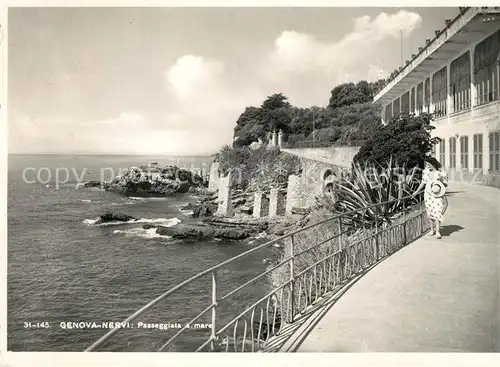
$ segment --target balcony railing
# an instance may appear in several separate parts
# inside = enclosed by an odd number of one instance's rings
[[[253,248],[191,277],[162,294],[128,317],[122,324],[132,323],[140,316],[162,303],[169,302],[176,307],[179,301],[172,298],[183,289],[191,287],[194,282],[208,278],[211,286],[200,291],[206,296],[207,305],[198,304],[202,310],[192,317],[188,323],[163,341],[157,350],[162,352],[176,343],[185,345],[194,336],[185,334],[186,330],[193,330],[186,325],[193,325],[201,319],[210,319],[211,328],[196,339],[198,343],[186,349],[193,351],[274,351],[280,346],[273,343],[284,329],[285,324],[291,324],[304,315],[311,306],[335,293],[352,279],[384,258],[394,253],[424,234],[429,228],[423,203],[410,197],[406,197],[368,206],[325,219]],[[266,270],[249,280],[237,285],[233,282],[227,292],[221,291],[219,279],[237,262],[265,248],[271,248],[278,245],[285,249],[280,259]],[[237,295],[241,297],[254,287],[257,281],[271,279],[271,273],[281,269],[282,278],[272,276],[273,282],[266,281],[268,292],[252,300],[246,308],[238,309],[235,302],[229,304],[231,313],[225,322],[220,318],[219,309],[231,296]],[[111,330],[89,347],[86,351],[95,351],[111,344],[111,339],[126,328],[116,328]],[[396,209],[398,214],[389,220],[381,215],[389,207]],[[195,302],[185,299],[186,309],[193,307]],[[129,345],[128,350],[135,349]],[[196,292],[192,291],[192,298]]]

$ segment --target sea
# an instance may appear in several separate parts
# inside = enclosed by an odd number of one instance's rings
[[[251,249],[259,240],[233,241],[181,241],[157,235],[154,230],[142,228],[147,222],[168,226],[196,221],[180,208],[196,198],[188,194],[165,198],[144,198],[126,197],[95,188],[83,188],[81,182],[111,177],[129,166],[140,166],[152,161],[164,165],[173,164],[183,167],[209,169],[210,157],[177,157],[58,155],[8,155],[8,319],[7,342],[9,351],[83,351],[108,331],[112,322],[120,322],[163,293],[197,273]],[[123,326],[118,333],[98,350],[146,352],[156,351],[174,334],[210,305],[212,293],[210,274],[167,297],[129,325]],[[262,272],[273,255],[267,250],[259,251],[221,269],[217,274],[217,298]],[[217,327],[222,326],[265,293],[266,279],[229,298],[217,307]],[[164,351],[181,352],[195,351],[211,334],[211,313],[207,311]],[[100,215],[110,211],[124,213],[137,218],[135,222],[99,225],[94,222]]]

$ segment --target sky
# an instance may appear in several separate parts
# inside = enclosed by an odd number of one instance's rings
[[[247,106],[258,106],[272,93],[284,93],[295,106],[327,106],[332,87],[347,81],[374,80],[387,76],[405,60],[446,24],[444,19],[456,17],[459,8],[331,8],[9,8],[8,16],[8,153],[125,154],[155,155],[166,154],[212,154],[225,144],[231,143],[236,120]]]

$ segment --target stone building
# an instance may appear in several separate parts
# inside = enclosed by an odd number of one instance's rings
[[[426,41],[391,81],[374,97],[374,101],[383,104],[382,119],[384,123],[400,113],[432,113],[435,117],[433,123],[436,128],[432,133],[442,140],[434,149],[434,155],[442,163],[452,179],[458,175],[467,180],[500,187],[500,11],[500,7],[460,7],[457,16],[451,20],[446,20],[446,27],[441,30],[436,30],[433,38]]]

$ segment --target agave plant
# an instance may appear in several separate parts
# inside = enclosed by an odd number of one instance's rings
[[[389,222],[401,212],[404,207],[408,207],[416,202],[419,198],[406,198],[414,193],[419,184],[418,169],[417,167],[406,173],[392,158],[385,164],[370,163],[364,164],[354,164],[349,174],[337,178],[333,185],[332,192],[335,212],[350,213],[346,219],[352,224],[380,222]]]

